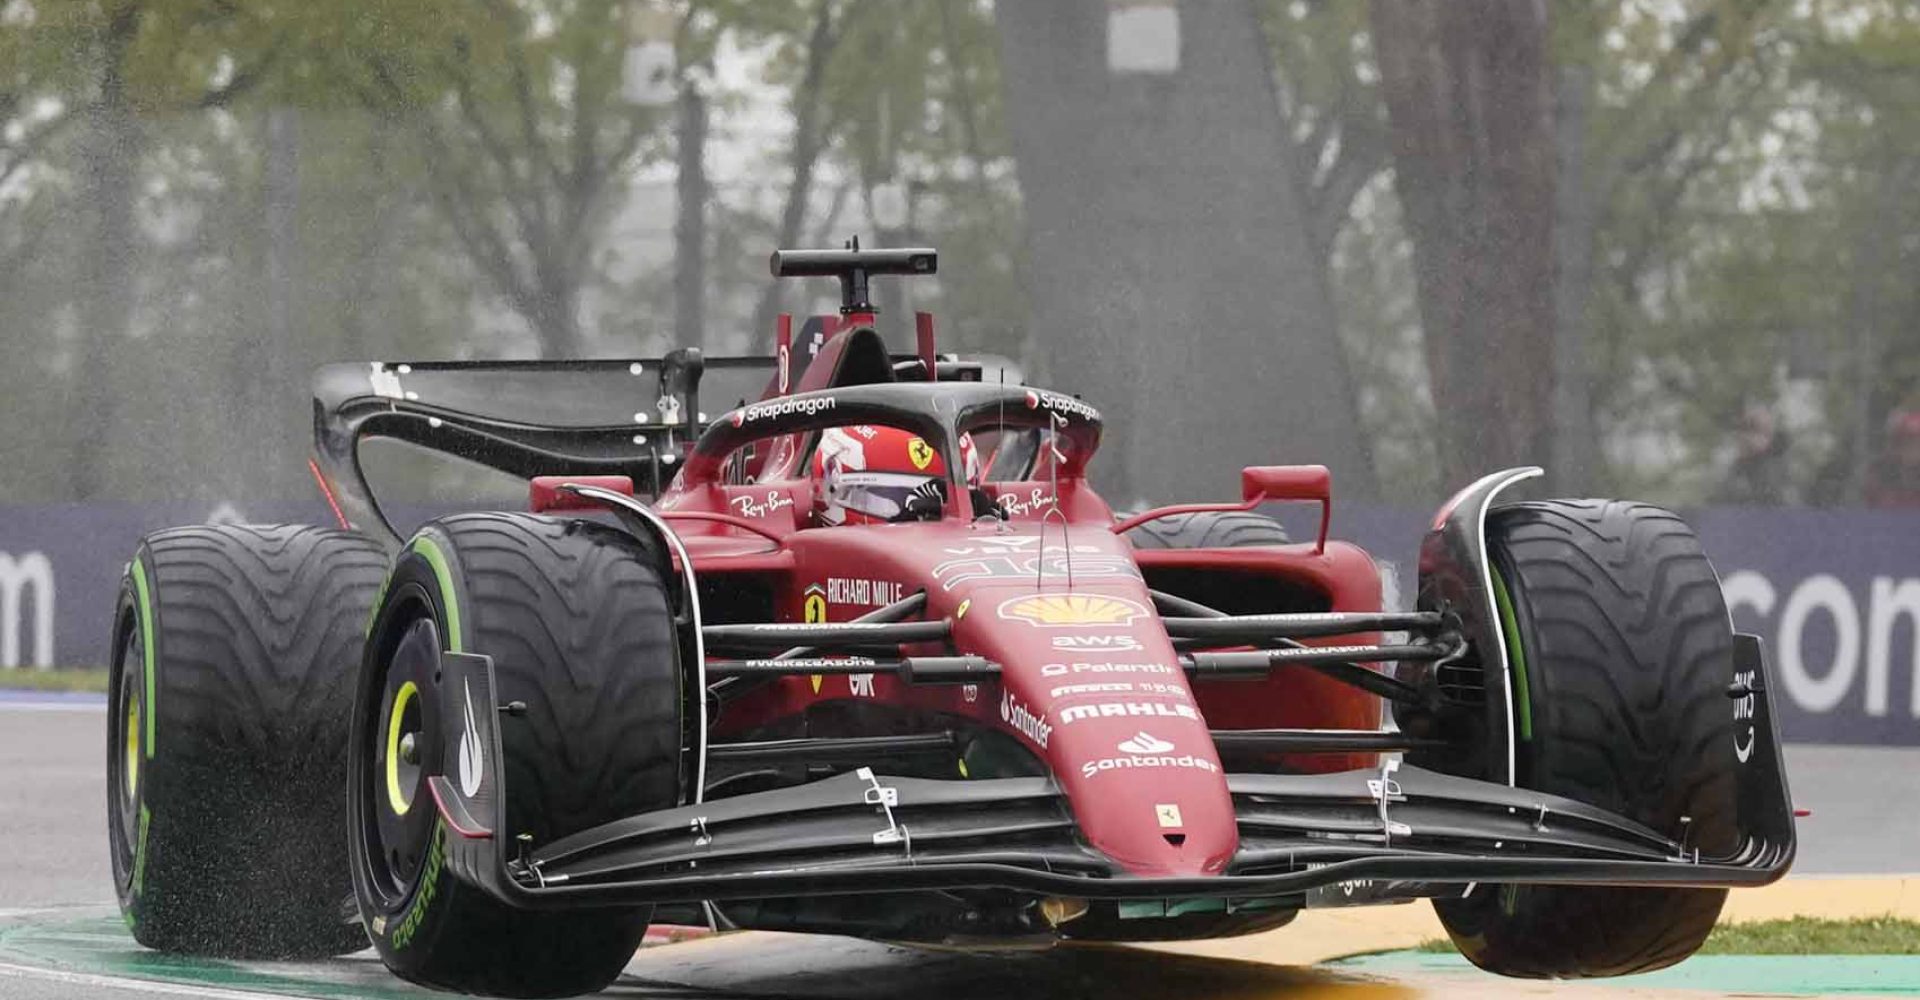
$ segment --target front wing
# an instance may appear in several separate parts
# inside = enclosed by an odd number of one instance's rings
[[[447,830],[446,859],[455,876],[518,908],[554,908],[985,888],[1096,900],[1267,899],[1301,906],[1443,895],[1479,882],[1711,887],[1764,885],[1784,875],[1796,851],[1793,817],[1759,639],[1739,634],[1735,644],[1736,671],[1751,678],[1753,736],[1738,785],[1739,845],[1718,858],[1606,810],[1561,797],[1389,763],[1380,770],[1319,775],[1229,774],[1241,844],[1224,875],[1149,879],[1128,874],[1080,842],[1063,793],[1046,777],[943,781],[885,776],[866,768],[807,784],[640,814],[535,847],[503,833],[498,713],[448,704],[444,718],[469,718],[442,759],[463,762],[458,779],[435,775],[429,782]],[[455,674],[440,690],[493,706],[492,663],[484,656],[447,653],[444,666]]]

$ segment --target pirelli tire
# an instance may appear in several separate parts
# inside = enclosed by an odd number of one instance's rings
[[[1487,535],[1515,702],[1516,784],[1581,800],[1632,818],[1709,856],[1729,854],[1737,846],[1736,777],[1740,765],[1728,689],[1733,673],[1732,633],[1720,584],[1693,531],[1677,515],[1656,507],[1627,502],[1554,500],[1507,505],[1489,512]],[[1481,885],[1463,898],[1436,900],[1436,911],[1459,950],[1480,968],[1511,976],[1550,978],[1614,976],[1660,969],[1692,955],[1712,929],[1725,897],[1725,889]]]
[[[531,848],[612,820],[680,803],[683,690],[676,631],[660,558],[624,532],[594,522],[511,513],[477,513],[439,519],[420,529],[397,558],[369,636],[354,715],[350,835],[355,896],[384,964],[405,979],[442,989],[497,996],[566,996],[596,991],[614,980],[635,952],[651,915],[648,908],[531,911],[511,908],[452,876],[444,865],[447,828],[425,783],[432,773],[449,773],[436,758],[444,741],[432,710],[441,649],[486,655],[492,660],[500,703],[523,702],[526,710],[499,716],[507,829],[494,832],[509,845],[525,836]]]
[[[1143,523],[1127,531],[1126,536],[1136,549],[1200,549],[1287,544],[1289,538],[1283,526],[1273,518],[1251,511],[1204,511],[1172,515]]]
[[[162,951],[229,958],[311,958],[361,950],[368,942],[353,914],[343,838],[348,725],[363,634],[387,562],[374,541],[350,532],[312,527],[211,525],[164,530],[143,537],[124,573],[116,608],[110,669],[108,747],[108,828],[112,870],[120,909],[137,942]]]

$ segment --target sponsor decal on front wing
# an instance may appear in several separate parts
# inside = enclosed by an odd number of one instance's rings
[[[480,791],[483,772],[483,756],[470,687],[463,680],[464,704],[463,728],[458,745],[458,776],[461,793],[470,800]]]
[[[1757,741],[1757,733],[1754,722],[1757,705],[1756,691],[1757,687],[1756,671],[1736,671],[1733,692],[1744,692],[1734,699],[1733,713],[1737,729],[1744,730],[1736,733],[1734,741],[1736,758],[1739,763],[1744,764],[1750,759]]]

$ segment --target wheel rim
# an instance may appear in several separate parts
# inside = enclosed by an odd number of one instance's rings
[[[388,721],[384,769],[388,809],[394,815],[403,817],[410,811],[416,794],[420,769],[418,765],[418,745],[422,724],[417,684],[407,679],[398,688],[387,711]]]
[[[130,876],[136,842],[144,748],[142,740],[144,717],[142,661],[138,627],[129,629],[119,648],[118,676],[113,707],[121,718],[121,725],[109,725],[113,745],[109,755],[109,788],[113,809],[114,853]]]
[[[426,777],[440,771],[441,732],[436,704],[441,642],[436,624],[430,617],[420,617],[408,624],[380,669],[378,713],[364,738],[370,742],[366,772],[361,776],[364,828],[370,873],[375,891],[390,903],[405,900],[420,872],[437,815],[426,786]]]
[[[126,748],[124,755],[125,763],[124,798],[128,802],[137,800],[139,774],[140,744],[140,712],[137,702],[130,702],[126,714],[125,738]]]

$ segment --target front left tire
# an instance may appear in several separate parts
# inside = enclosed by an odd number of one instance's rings
[[[514,909],[447,874],[443,862],[448,830],[436,810],[425,776],[450,772],[438,758],[449,721],[438,718],[442,650],[490,656],[500,703],[523,702],[526,711],[499,717],[507,827],[493,834],[508,845],[525,835],[531,847],[626,816],[676,805],[681,801],[682,678],[674,619],[657,555],[624,532],[594,522],[509,513],[446,517],[422,527],[397,559],[370,634],[354,712],[350,792],[352,871],[358,905],[383,962],[404,979],[443,989],[516,998],[590,993],[612,982],[632,956],[650,919],[650,908],[532,911]]]

